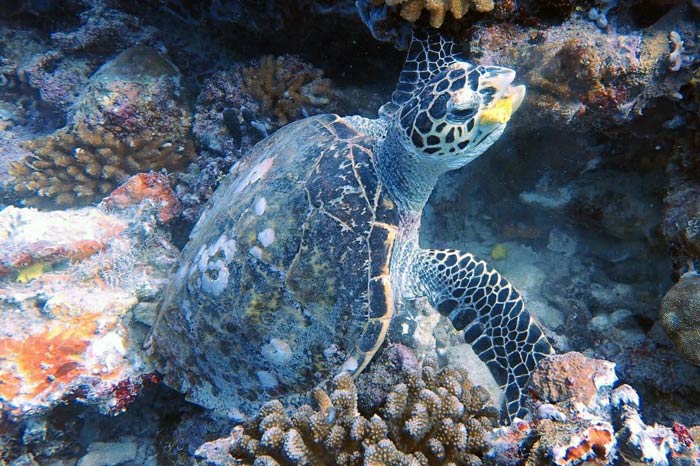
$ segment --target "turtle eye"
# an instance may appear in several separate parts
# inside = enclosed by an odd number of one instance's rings
[[[454,93],[451,100],[448,105],[448,112],[450,119],[455,123],[463,123],[475,116],[478,110],[480,101],[478,94],[468,89],[464,88]]]
[[[464,122],[472,117],[476,114],[477,110],[476,108],[469,108],[461,109],[453,108],[450,113],[454,120],[456,120],[459,122]]]

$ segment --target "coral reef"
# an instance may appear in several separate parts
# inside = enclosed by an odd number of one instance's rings
[[[358,394],[351,377],[346,373],[335,376],[331,393],[316,388],[314,394],[318,409],[303,405],[288,415],[280,401],[271,401],[262,407],[257,418],[244,426],[237,426],[229,437],[206,443],[197,450],[198,464],[315,464],[430,465],[481,464],[480,457],[487,445],[484,441],[486,433],[495,425],[498,414],[495,408],[488,406],[489,397],[483,389],[471,385],[464,373],[450,368],[436,369],[434,363],[427,363],[414,372],[403,373],[403,382],[393,386],[386,395],[386,401],[378,411],[371,415],[361,415],[358,410],[357,400]]]
[[[31,2],[22,2],[35,16],[50,15],[54,24],[49,30],[41,31],[36,22],[28,22],[32,27],[15,27],[9,26],[0,28],[0,54],[3,58],[0,67],[0,101],[13,110],[13,124],[42,132],[62,126],[70,109],[99,66],[115,54],[135,44],[154,44],[154,28],[143,25],[137,17],[107,6],[105,1],[73,2],[57,7],[51,3]]]
[[[677,423],[671,428],[656,425],[651,427],[644,424],[639,413],[639,396],[629,385],[621,385],[613,390],[617,377],[612,363],[588,358],[577,352],[549,357],[533,376],[531,387],[535,417],[530,420],[516,420],[511,426],[495,429],[485,438],[491,447],[485,458],[499,465],[535,464],[553,464],[567,466],[585,464],[610,465],[617,464],[616,460],[618,453],[630,464],[695,464],[700,456],[700,448],[689,432],[698,428],[688,429]]]
[[[700,123],[698,108],[699,89],[695,83],[692,91],[694,99],[688,110],[695,110],[694,116],[690,117],[688,124],[692,125],[693,137],[677,140],[666,170],[669,180],[664,202],[663,234],[673,261],[673,274],[677,282],[668,290],[661,303],[660,310],[660,319],[666,332],[686,359],[696,365],[700,365],[700,326],[698,322],[698,279],[697,270],[700,265],[700,212],[698,200],[700,199],[700,167],[696,153],[700,147],[700,137],[697,128]]]
[[[138,46],[127,50],[101,68],[93,77],[79,99],[79,105],[70,124],[48,136],[28,141],[24,145],[33,155],[11,164],[10,172],[14,179],[14,191],[27,205],[46,206],[86,205],[100,199],[130,175],[143,171],[180,168],[192,157],[193,146],[189,137],[190,116],[182,99],[179,72],[175,67],[152,48]]]
[[[667,333],[674,342],[679,351],[691,362],[696,365],[700,365],[700,275],[693,271],[682,275],[665,295],[661,303],[660,319]]]
[[[1,412],[3,416],[27,416],[45,412],[69,395],[78,395],[106,409],[123,409],[145,382],[154,383],[151,376],[143,377],[147,366],[138,349],[140,343],[136,333],[130,330],[132,318],[148,322],[151,318],[144,315],[166,278],[166,272],[174,260],[176,252],[158,230],[154,229],[161,200],[144,198],[141,204],[112,209],[115,213],[109,214],[98,208],[51,212],[8,207],[0,212],[0,328],[0,374],[3,382],[0,386]]]
[[[540,126],[553,125],[566,126],[568,130],[590,131],[591,127],[602,129],[615,127],[642,114],[655,98],[674,95],[691,79],[692,71],[686,58],[678,71],[672,70],[668,55],[675,49],[669,43],[668,37],[672,30],[680,39],[692,37],[696,28],[686,5],[679,5],[650,27],[639,31],[629,31],[622,27],[608,27],[604,31],[586,18],[574,15],[568,22],[544,29],[504,23],[486,25],[476,28],[468,47],[473,58],[485,65],[508,65],[518,70],[519,76],[528,85],[528,98],[525,102],[533,116],[526,124]],[[686,44],[685,55],[697,55],[697,43],[691,51]]]
[[[347,100],[332,88],[330,80],[323,77],[323,71],[293,55],[265,56],[245,66],[235,65],[224,71],[217,71],[205,79],[198,95],[192,130],[196,145],[199,150],[197,158],[186,173],[177,175],[176,192],[184,207],[183,218],[191,222],[196,221],[202,206],[210,197],[217,185],[232,165],[250,147],[285,124],[309,115],[341,111]]]

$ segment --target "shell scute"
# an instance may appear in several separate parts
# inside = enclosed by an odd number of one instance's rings
[[[272,396],[291,402],[302,400],[306,392],[323,378],[333,374],[358,343],[370,315],[383,317],[390,290],[383,286],[381,293],[369,291],[370,269],[386,273],[393,240],[380,233],[398,222],[395,206],[388,201],[374,170],[371,148],[374,142],[334,115],[323,115],[292,123],[257,145],[247,159],[237,165],[214,195],[182,253],[181,266],[166,291],[151,340],[167,383],[186,393],[194,402],[229,413],[251,414]],[[384,330],[370,333],[361,346],[368,347]],[[385,225],[374,229],[378,211]],[[272,345],[287,353],[270,356]]]

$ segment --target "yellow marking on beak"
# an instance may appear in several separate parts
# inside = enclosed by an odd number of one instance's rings
[[[513,99],[512,97],[506,97],[501,99],[492,107],[485,110],[481,113],[480,124],[504,124],[508,122],[514,112]]]
[[[524,85],[510,86],[503,97],[490,108],[481,112],[480,124],[504,124],[508,122],[514,112],[518,110],[524,99],[526,90]]]

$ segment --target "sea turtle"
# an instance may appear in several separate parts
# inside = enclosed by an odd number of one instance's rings
[[[413,39],[396,89],[375,120],[355,116],[319,115],[289,124],[261,142],[234,168],[216,192],[193,230],[162,301],[150,341],[168,383],[199,404],[235,415],[249,415],[269,397],[295,401],[320,380],[344,370],[357,374],[364,369],[383,342],[393,316],[406,302],[423,296],[459,330],[505,389],[507,418],[523,414],[524,386],[537,362],[554,351],[526,309],[520,293],[497,272],[468,253],[455,250],[421,249],[418,242],[421,212],[440,175],[472,162],[501,136],[510,117],[523,101],[525,86],[511,86],[516,72],[497,66],[474,66],[453,50],[454,44],[436,33],[417,32]]]

